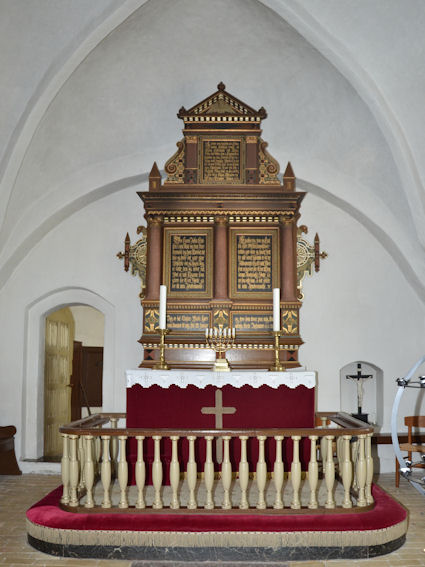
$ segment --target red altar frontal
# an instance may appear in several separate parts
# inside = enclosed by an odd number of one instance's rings
[[[276,372],[246,371],[222,372],[187,370],[168,371],[142,369],[127,371],[127,428],[221,429],[300,428],[314,427],[315,398],[315,373],[302,371],[292,372]],[[252,437],[248,442],[248,460],[251,472],[255,470],[258,457],[258,440]],[[205,458],[205,440],[200,438],[196,442],[195,454],[199,473],[203,470]],[[181,470],[185,470],[188,457],[188,440],[179,439],[179,457]],[[162,440],[161,450],[166,468],[164,475],[168,480],[168,468],[171,457],[171,443]],[[144,454],[149,471],[148,480],[153,459],[153,440],[145,440]],[[272,439],[266,445],[266,458],[268,470],[272,470],[275,457],[275,447]],[[283,445],[283,459],[286,466],[292,462],[292,442],[288,438]],[[240,458],[240,445],[238,439],[234,439],[231,448],[231,463],[236,466]],[[136,443],[134,439],[128,446],[128,457],[131,471],[136,460]],[[301,463],[309,462],[309,443],[303,443],[300,448]],[[221,443],[216,443],[213,457],[217,470],[221,461]]]

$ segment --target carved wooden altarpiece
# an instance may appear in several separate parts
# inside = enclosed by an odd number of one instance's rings
[[[152,367],[159,357],[158,345],[159,293],[160,283],[167,286],[167,327],[171,330],[166,339],[166,360],[171,368],[211,368],[215,360],[215,353],[205,345],[205,329],[209,327],[236,327],[235,346],[225,354],[233,369],[269,368],[274,362],[272,327],[272,289],[278,287],[281,291],[281,315],[280,360],[286,368],[299,366],[298,349],[303,342],[299,330],[299,310],[301,305],[297,288],[297,223],[300,205],[305,193],[296,191],[294,174],[289,163],[283,176],[283,183],[278,179],[279,165],[267,151],[267,143],[261,139],[261,121],[267,117],[264,108],[255,110],[228,93],[221,82],[216,92],[188,110],[181,108],[177,116],[184,121],[183,139],[177,143],[178,150],[165,164],[166,179],[163,183],[155,163],[150,174],[148,191],[138,193],[144,203],[147,232],[146,292],[143,300],[143,333],[139,342],[145,347],[142,367]]]

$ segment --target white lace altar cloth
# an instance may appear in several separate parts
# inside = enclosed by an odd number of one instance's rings
[[[229,385],[239,388],[247,385],[256,388],[264,386],[275,388],[284,385],[292,389],[302,385],[310,389],[315,387],[316,381],[316,372],[303,370],[297,371],[276,372],[256,370],[250,370],[223,372],[195,370],[155,370],[142,368],[126,370],[127,389],[137,384],[144,388],[148,388],[154,385],[158,385],[163,388],[167,388],[172,385],[182,388],[192,385],[202,389],[210,385],[218,387]]]

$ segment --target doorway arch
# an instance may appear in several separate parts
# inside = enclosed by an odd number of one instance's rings
[[[103,388],[104,407],[113,408],[115,335],[114,331],[115,321],[115,307],[100,295],[86,288],[74,287],[68,287],[51,291],[28,305],[26,309],[23,387],[22,398],[22,459],[38,459],[43,456],[44,420],[44,329],[45,316],[63,307],[75,305],[85,305],[93,307],[103,313],[105,318],[104,355]]]

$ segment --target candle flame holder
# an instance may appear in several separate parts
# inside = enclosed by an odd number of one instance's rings
[[[284,371],[285,369],[283,365],[281,364],[279,356],[280,347],[279,343],[279,339],[281,335],[281,331],[273,331],[274,339],[274,343],[275,361],[273,366],[269,368],[269,371]]]
[[[207,346],[216,352],[216,360],[213,369],[215,371],[230,371],[230,367],[225,355],[226,351],[233,347],[236,333],[234,328],[224,328],[220,326],[217,328],[212,328],[206,329],[206,340]]]
[[[167,364],[165,360],[165,336],[171,331],[168,329],[158,329],[158,331],[160,335],[160,342],[159,346],[160,352],[160,358],[159,362],[156,363],[153,368],[155,369],[162,370],[169,370],[169,366]]]

